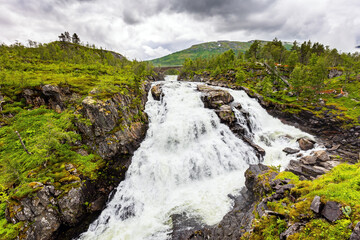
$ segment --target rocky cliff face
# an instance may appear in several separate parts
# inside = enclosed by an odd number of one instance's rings
[[[71,92],[69,88],[52,85],[47,85],[32,89],[24,89],[21,95],[27,103],[35,108],[45,105],[59,113],[69,107],[76,108],[76,120],[75,124],[82,136],[82,142],[75,143],[79,145],[85,144],[93,151],[99,154],[107,163],[101,171],[98,178],[94,180],[84,178],[72,164],[64,166],[71,176],[66,184],[67,188],[60,190],[51,183],[32,183],[35,194],[10,202],[6,210],[6,219],[12,223],[24,222],[23,229],[19,239],[37,240],[56,239],[69,239],[86,228],[87,223],[79,226],[88,217],[100,212],[103,208],[110,193],[124,177],[126,170],[130,163],[133,152],[138,148],[146,133],[148,120],[147,115],[143,112],[147,98],[147,93],[150,87],[150,82],[144,84],[139,92],[131,92],[126,95],[118,93],[105,100],[99,100],[92,92],[81,101],[82,96],[76,93]],[[87,151],[81,150],[80,154],[87,155]]]

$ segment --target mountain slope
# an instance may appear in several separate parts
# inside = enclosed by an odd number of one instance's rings
[[[171,66],[178,66],[182,65],[185,59],[188,58],[195,59],[199,57],[206,58],[212,57],[212,56],[220,54],[232,48],[236,53],[240,52],[244,52],[249,49],[254,40],[246,42],[234,41],[224,41],[210,42],[198,44],[194,45],[187,49],[176,52],[160,58],[154,59],[150,61],[156,66],[162,66],[160,67]],[[285,48],[289,48],[292,46],[288,43],[284,43]],[[268,41],[261,41],[262,44],[264,44]]]

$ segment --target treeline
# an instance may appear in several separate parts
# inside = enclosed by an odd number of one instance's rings
[[[119,54],[113,52],[100,49],[95,49],[78,45],[68,42],[57,42],[59,41],[46,44],[36,43],[36,45],[32,44],[32,47],[26,47],[20,43],[16,43],[9,46],[2,44],[0,46],[0,67],[6,68],[8,69],[17,68],[20,63],[30,63],[37,61],[46,63],[55,62],[60,62],[82,64],[92,64],[97,63],[114,66],[122,66],[129,62],[127,59]]]
[[[353,80],[360,72],[360,57],[359,53],[341,53],[336,49],[330,49],[329,47],[317,42],[306,41],[299,45],[296,40],[288,50],[281,41],[275,38],[273,41],[265,43],[255,40],[250,47],[245,53],[240,52],[236,53],[231,49],[221,54],[208,59],[200,58],[194,60],[186,59],[183,65],[182,74],[200,74],[206,70],[214,77],[229,70],[234,70],[236,73],[236,78],[239,84],[249,78],[253,77],[250,70],[260,66],[266,66],[270,68],[272,73],[276,73],[289,80],[292,90],[298,95],[308,95],[317,93],[326,86],[328,75],[330,70],[338,70],[343,77],[341,80],[342,88],[346,88],[348,82]]]

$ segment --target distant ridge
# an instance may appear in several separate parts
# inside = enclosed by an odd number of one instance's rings
[[[199,57],[206,58],[216,55],[220,54],[232,48],[236,53],[240,52],[244,52],[249,49],[251,45],[255,40],[253,40],[246,42],[234,41],[220,40],[222,41],[208,42],[194,45],[189,48],[179,51],[157,59],[150,60],[155,66],[159,66],[163,67],[168,66],[181,66],[186,58],[195,59]],[[291,44],[283,42],[286,48],[290,48]],[[265,44],[267,41],[260,40],[261,44]]]

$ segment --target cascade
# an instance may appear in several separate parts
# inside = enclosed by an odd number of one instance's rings
[[[196,91],[197,83],[179,82],[175,81],[176,76],[167,76],[166,81],[153,84],[162,84],[163,98],[159,101],[154,100],[150,92],[145,110],[149,117],[149,128],[145,139],[134,155],[124,181],[119,184],[113,197],[109,202],[97,220],[92,223],[87,232],[83,233],[79,239],[123,240],[156,239],[169,239],[172,225],[171,215],[185,213],[189,216],[200,219],[202,223],[210,225],[217,224],[231,208],[232,201],[227,194],[236,194],[244,185],[244,173],[249,164],[256,164],[260,162],[253,149],[240,139],[235,136],[226,125],[222,124],[213,110],[204,108],[200,92]],[[234,109],[238,123],[244,127],[248,136],[257,144],[266,150],[265,164],[276,166],[286,166],[291,158],[281,151],[284,147],[297,147],[296,139],[305,136],[312,138],[307,134],[293,127],[282,124],[279,120],[272,117],[262,108],[256,100],[248,97],[245,92],[226,89],[249,115],[245,118],[244,113]]]

